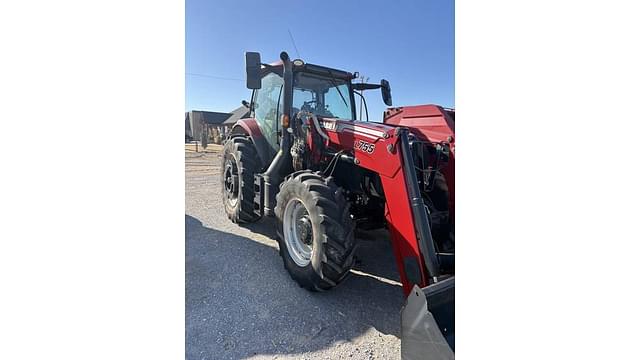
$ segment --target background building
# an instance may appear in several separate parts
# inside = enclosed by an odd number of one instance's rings
[[[230,129],[238,120],[249,116],[249,108],[242,106],[229,113],[216,112],[193,110],[185,113],[185,142],[194,141],[199,141],[204,146],[212,142],[217,144],[221,144]]]

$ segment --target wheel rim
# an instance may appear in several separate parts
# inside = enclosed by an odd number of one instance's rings
[[[227,159],[225,163],[224,176],[224,189],[225,195],[230,205],[233,207],[235,206],[238,200],[239,187],[239,183],[238,168],[235,162],[231,159]]]
[[[298,199],[292,199],[286,205],[283,218],[283,231],[286,246],[291,257],[296,264],[301,267],[307,266],[310,263],[313,250],[313,232],[311,222],[308,211],[302,202]]]

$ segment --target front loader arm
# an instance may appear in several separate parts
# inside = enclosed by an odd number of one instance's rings
[[[407,129],[377,124],[329,119],[322,119],[321,124],[327,134],[332,147],[352,151],[355,159],[355,164],[379,174],[385,195],[385,217],[388,224],[397,265],[405,295],[409,294],[413,286],[426,287],[439,272],[438,262],[425,209],[421,199],[409,146]]]

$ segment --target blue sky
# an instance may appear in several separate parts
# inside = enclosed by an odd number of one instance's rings
[[[454,108],[454,0],[374,1],[276,1],[186,0],[186,95],[185,110],[205,110],[227,112],[239,107],[241,100],[250,98],[250,90],[246,89],[244,79],[244,51],[257,51],[261,53],[263,62],[271,62],[278,59],[280,51],[285,50],[294,59],[299,57],[305,61],[353,72],[357,71],[369,78],[369,82],[379,83],[380,79],[387,79],[391,84],[394,106],[433,103]],[[379,120],[385,107],[378,90],[370,90],[366,96],[371,120]],[[290,38],[288,30],[292,33],[300,55],[298,55]]]

